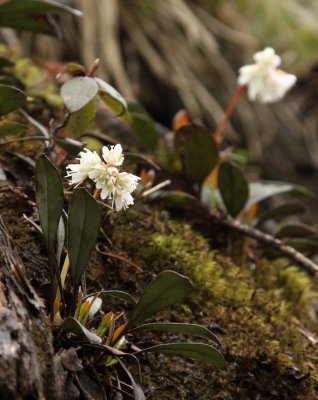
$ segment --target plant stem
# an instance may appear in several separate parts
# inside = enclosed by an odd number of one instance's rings
[[[225,128],[226,124],[231,116],[233,112],[234,108],[238,101],[246,86],[244,85],[238,85],[235,90],[228,104],[223,117],[216,129],[214,133],[214,136],[217,143],[221,145],[223,138],[222,134]]]
[[[86,74],[87,77],[93,77],[93,76],[97,69],[99,65],[100,61],[100,60],[98,57],[94,62],[90,69],[89,70]]]
[[[101,189],[96,189],[93,195],[93,197],[96,201],[98,199],[101,192]]]

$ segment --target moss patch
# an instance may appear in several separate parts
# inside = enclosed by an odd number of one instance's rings
[[[317,335],[317,322],[310,319],[308,309],[317,295],[312,286],[310,278],[297,268],[289,265],[287,259],[280,259],[273,261],[261,260],[254,264],[235,265],[230,259],[210,249],[207,240],[193,230],[186,223],[172,220],[166,212],[157,209],[150,212],[145,205],[130,211],[115,220],[112,239],[121,250],[146,270],[150,270],[156,273],[164,269],[172,269],[188,275],[195,282],[196,290],[189,300],[188,304],[194,315],[193,320],[227,333],[222,336],[228,365],[228,371],[207,371],[206,367],[196,364],[196,368],[200,371],[199,377],[192,371],[192,377],[200,382],[200,391],[195,393],[201,399],[316,399],[318,395],[318,371],[315,366],[318,354],[316,347],[299,330],[304,328]],[[171,374],[175,374],[180,367],[165,361],[165,368],[171,369]]]

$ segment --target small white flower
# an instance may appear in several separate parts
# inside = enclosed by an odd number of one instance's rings
[[[141,178],[132,174],[125,172],[120,172],[117,167],[123,163],[124,157],[122,153],[122,146],[119,144],[110,148],[103,147],[103,157],[104,163],[97,153],[86,149],[80,153],[78,164],[70,164],[67,168],[67,177],[71,178],[71,184],[78,184],[89,178],[95,183],[96,189],[100,190],[100,196],[102,200],[108,199],[112,201],[112,209],[115,205],[116,210],[126,209],[135,202],[131,194],[136,188]]]
[[[246,85],[248,89],[248,96],[251,101],[255,101],[256,100],[265,103],[275,102],[281,99],[285,94],[295,83],[297,79],[295,75],[289,74],[276,68],[282,63],[280,58],[273,49],[268,47],[262,51],[254,54],[255,64],[244,66],[239,69],[238,85]]]
[[[100,193],[101,199],[103,199],[104,200],[108,198],[112,199],[116,189],[116,183],[119,172],[117,168],[115,167],[107,167],[105,164],[103,167],[103,173],[98,177],[99,178],[94,180],[96,185],[96,189],[100,189],[101,191],[101,195]]]
[[[82,182],[89,177],[91,179],[95,179],[102,173],[103,167],[100,158],[96,152],[93,152],[87,149],[80,153],[78,160],[81,161],[77,164],[69,164],[67,167],[67,177],[71,178],[71,184],[77,184]]]
[[[110,150],[107,146],[104,146],[102,150],[102,154],[103,158],[107,164],[114,166],[118,166],[122,165],[124,158],[123,154],[122,153],[122,145],[118,144],[114,146],[110,146]]]
[[[134,204],[133,198],[131,194],[136,188],[140,179],[140,177],[134,175],[126,172],[122,172],[118,174],[116,181],[116,185],[115,183],[116,188],[113,199],[113,203],[115,203],[116,212],[123,208],[125,211],[130,205]]]
[[[88,316],[89,320],[91,320],[97,312],[98,312],[102,305],[102,299],[98,297],[91,296],[87,298],[86,297],[86,302],[87,301],[92,304],[90,308],[89,314]],[[94,301],[92,300],[94,299]],[[93,304],[92,302],[93,301]]]

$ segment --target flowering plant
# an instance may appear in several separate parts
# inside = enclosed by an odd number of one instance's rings
[[[281,58],[277,55],[275,53],[274,49],[267,47],[262,51],[256,52],[253,57],[255,63],[241,67],[239,71],[238,84],[247,86],[249,100],[253,101],[257,100],[263,103],[268,103],[275,102],[281,99],[286,93],[295,83],[297,79],[295,75],[289,74],[277,68],[281,62]]]
[[[104,146],[102,150],[102,160],[98,154],[87,149],[80,153],[78,160],[79,164],[69,164],[67,168],[68,172],[67,177],[71,178],[71,184],[79,184],[88,178],[92,180],[96,184],[97,193],[103,200],[108,199],[112,200],[111,205],[112,209],[115,206],[116,211],[127,208],[134,203],[131,193],[136,189],[138,182],[140,178],[130,173],[119,171],[118,167],[122,165],[125,157],[122,153],[122,146],[118,143],[117,145],[108,147]]]

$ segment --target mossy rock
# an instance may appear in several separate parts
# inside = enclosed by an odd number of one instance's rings
[[[196,383],[194,388],[177,398],[223,399],[318,399],[318,370],[316,364],[318,350],[306,336],[306,332],[317,333],[318,325],[315,319],[310,318],[310,311],[315,305],[317,294],[309,277],[297,267],[292,265],[285,259],[268,260],[263,258],[254,264],[246,262],[241,265],[234,264],[232,260],[218,251],[210,248],[207,239],[192,229],[186,222],[172,219],[167,212],[142,205],[122,214],[114,220],[111,237],[121,253],[132,259],[146,270],[156,272],[166,269],[172,269],[187,275],[194,281],[196,288],[187,305],[192,312],[192,316],[183,312],[184,308],[172,314],[177,321],[190,320],[204,324],[219,333],[223,332],[222,339],[225,345],[224,353],[227,360],[227,371],[210,370],[205,366],[196,364],[191,366],[184,361],[172,362],[165,359],[155,360],[155,365],[159,364],[169,372],[165,376],[165,388],[170,387],[170,397],[174,392],[174,384],[169,380],[168,375],[174,381],[191,387],[188,378],[184,378],[185,370],[190,368],[192,384]],[[162,388],[161,397],[151,393],[151,398],[166,399]]]

